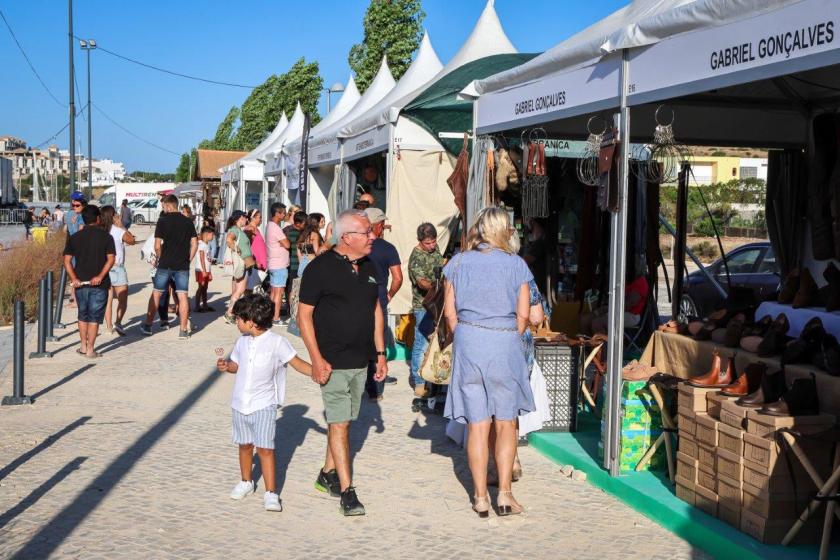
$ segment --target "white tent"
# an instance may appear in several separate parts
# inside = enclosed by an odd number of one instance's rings
[[[303,129],[305,117],[299,102],[298,103],[289,124],[280,136],[276,138],[268,148],[263,158],[263,181],[267,189],[273,193],[275,199],[279,201],[285,201],[283,169],[282,151],[288,142],[300,137]],[[271,184],[272,180],[274,184],[272,189]]]
[[[221,192],[225,193],[226,199],[230,202],[228,206],[229,211],[236,209],[244,210],[249,207],[260,205],[263,198],[260,191],[262,180],[262,165],[258,160],[262,158],[270,146],[287,128],[289,121],[284,111],[276,126],[261,143],[245,156],[221,169],[222,177]],[[250,189],[252,195],[247,194]],[[253,185],[248,185],[249,181]]]

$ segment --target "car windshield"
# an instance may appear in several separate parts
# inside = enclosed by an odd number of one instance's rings
[[[772,247],[768,247],[757,270],[758,273],[771,274],[779,274],[779,269],[775,254]]]
[[[756,262],[760,255],[761,249],[756,247],[742,250],[737,250],[727,255],[727,263],[730,274],[735,274],[752,273],[755,269]],[[720,263],[718,273],[724,275],[727,271]]]

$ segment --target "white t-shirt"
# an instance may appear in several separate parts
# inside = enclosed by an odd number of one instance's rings
[[[298,354],[287,339],[271,331],[267,331],[257,337],[243,335],[238,339],[229,359],[238,364],[231,403],[232,408],[243,414],[250,414],[272,405],[283,405],[285,393],[286,364]]]
[[[123,240],[123,236],[126,230],[120,228],[113,224],[109,232],[114,240],[116,253],[114,266],[124,266],[125,260],[125,248]]]
[[[197,248],[196,255],[194,259],[194,270],[204,272],[209,272],[210,268],[210,252],[208,244],[201,240],[199,240],[197,244]],[[200,256],[203,251],[204,255],[206,269],[202,267],[202,265]]]

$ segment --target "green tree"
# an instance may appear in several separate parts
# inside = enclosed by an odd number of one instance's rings
[[[190,180],[190,171],[191,159],[189,153],[183,153],[180,158],[180,160],[175,172],[175,181],[180,183],[182,182],[186,182]]]
[[[238,145],[238,138],[236,128],[237,121],[240,115],[240,109],[234,105],[229,110],[227,114],[217,128],[214,138],[202,140],[199,144],[199,148],[205,149],[224,150],[238,150],[242,148]]]
[[[360,92],[364,92],[373,80],[380,65],[383,55],[387,55],[389,67],[394,78],[399,79],[411,64],[413,53],[417,50],[423,35],[422,24],[425,14],[422,9],[420,0],[372,0],[363,19],[364,36],[362,42],[352,46],[348,58],[349,65],[356,75],[355,81]]]
[[[323,87],[323,80],[319,75],[319,66],[317,62],[308,63],[301,57],[286,73],[271,76],[262,84],[253,90],[242,106],[239,115],[240,122],[234,145],[243,150],[251,150],[263,140],[276,125],[283,112],[289,115],[293,113],[299,101],[303,111],[309,113],[313,127],[320,119],[316,106]]]

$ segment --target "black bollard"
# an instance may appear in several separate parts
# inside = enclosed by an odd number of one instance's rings
[[[51,358],[52,354],[46,351],[47,315],[50,311],[47,299],[46,278],[42,277],[39,283],[39,294],[37,336],[37,351],[30,353],[29,359],[40,358]]]
[[[61,322],[63,306],[64,296],[66,290],[67,280],[67,272],[64,266],[62,266],[59,279],[58,290],[55,299],[55,308],[53,318],[53,327],[55,328],[64,329],[66,326]]]
[[[46,297],[47,304],[45,318],[46,316],[46,336],[45,340],[48,342],[56,342],[60,339],[54,335],[53,310],[53,271],[48,270],[45,277]]]
[[[13,396],[7,396],[2,398],[2,405],[12,405],[31,404],[31,399],[24,394],[24,330],[25,326],[24,309],[24,302],[15,300],[14,307],[13,355]]]

